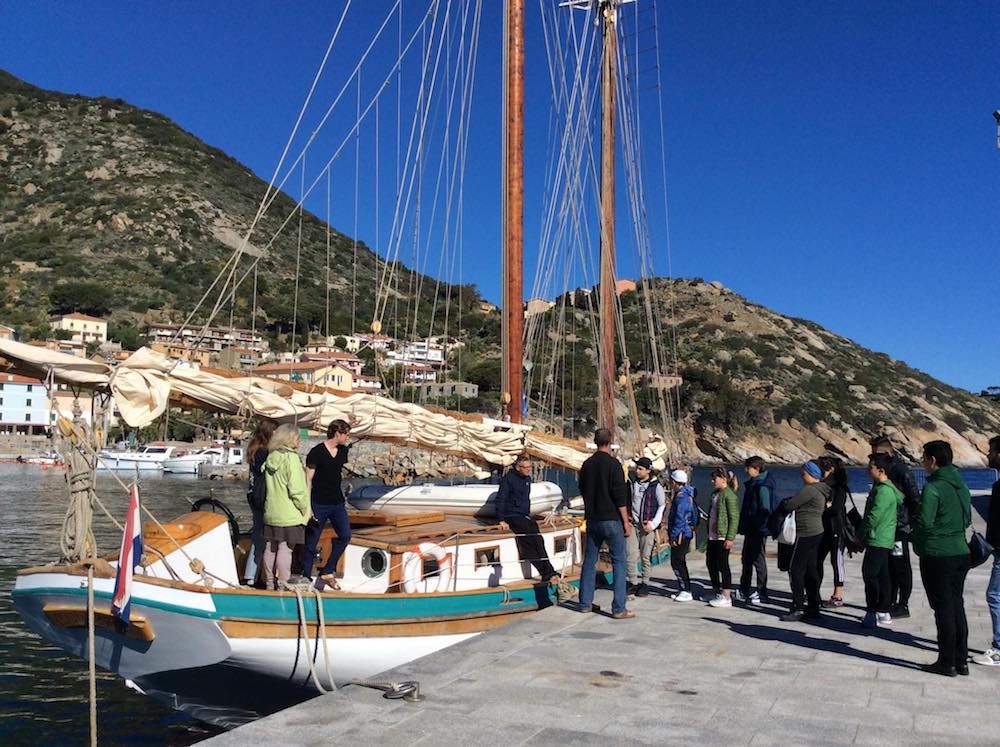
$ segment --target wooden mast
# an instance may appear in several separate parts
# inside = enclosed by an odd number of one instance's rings
[[[505,77],[505,174],[506,178],[503,222],[504,244],[503,302],[504,306],[504,391],[507,395],[506,410],[511,422],[520,423],[522,419],[523,314],[523,152],[524,130],[524,34],[525,12],[524,0],[506,0]]]
[[[603,43],[601,68],[602,114],[601,169],[600,316],[598,427],[607,427],[615,436],[616,426],[614,411],[614,391],[616,376],[615,351],[616,286],[615,269],[615,108],[617,53],[617,10],[620,0],[601,0],[599,8],[601,14]]]

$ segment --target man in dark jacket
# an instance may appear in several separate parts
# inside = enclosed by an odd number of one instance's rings
[[[529,456],[521,454],[516,460],[513,466],[501,479],[495,505],[496,513],[501,529],[510,530],[516,533],[515,539],[521,559],[528,561],[536,568],[543,582],[548,582],[556,573],[548,558],[537,522],[531,516],[531,503],[530,498],[532,465]]]
[[[765,554],[766,540],[769,535],[768,524],[775,492],[774,478],[765,470],[764,460],[758,456],[752,456],[744,462],[747,479],[744,490],[744,496],[740,511],[738,533],[744,537],[741,553],[742,570],[739,589],[732,594],[735,601],[756,604],[767,600],[767,566]],[[757,580],[757,589],[752,594],[750,589],[755,568]]]
[[[975,663],[986,666],[1000,666],[1000,479],[993,484],[987,521],[986,540],[998,550],[994,555],[991,575],[987,589],[986,597],[992,621],[993,635],[991,644],[983,654],[973,657]],[[989,443],[988,464],[992,469],[1000,469],[1000,434],[990,439]]]
[[[614,594],[612,608],[612,618],[623,619],[634,617],[634,612],[626,608],[627,593],[626,589],[627,565],[626,538],[633,531],[628,513],[628,490],[622,466],[610,453],[611,432],[602,427],[595,432],[596,453],[587,459],[581,467],[578,478],[579,487],[584,503],[586,523],[585,553],[580,582],[579,600],[581,611],[590,612],[593,608],[593,600],[596,582],[596,566],[601,545],[606,543],[612,558]]]
[[[904,496],[903,508],[897,513],[897,523],[895,547],[890,555],[890,591],[891,615],[894,619],[909,618],[908,601],[912,590],[913,578],[910,554],[911,517],[916,515],[920,502],[920,492],[910,469],[901,459],[887,436],[881,435],[871,440],[872,453],[883,453],[892,456],[892,463],[888,471],[888,478]]]

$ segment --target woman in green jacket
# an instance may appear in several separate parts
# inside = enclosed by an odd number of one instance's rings
[[[887,475],[893,461],[891,455],[876,453],[869,457],[868,471],[874,482],[865,507],[863,527],[863,535],[866,546],[862,567],[866,600],[866,614],[862,622],[865,627],[872,628],[890,626],[892,622],[890,611],[891,595],[891,582],[889,572],[889,558],[895,542],[898,506],[903,503],[903,495],[893,484]]]
[[[928,476],[913,526],[913,546],[920,559],[921,576],[929,602],[935,614],[938,645],[938,660],[921,668],[926,672],[947,676],[968,675],[968,630],[963,597],[965,578],[971,566],[965,530],[971,525],[971,494],[952,462],[952,449],[946,441],[933,441],[924,445],[922,462]]]
[[[310,515],[310,500],[301,459],[296,451],[300,444],[299,430],[291,424],[283,424],[276,429],[268,445],[269,454],[263,468],[267,488],[264,515],[264,576],[267,590],[276,589],[276,577],[279,584],[287,581],[290,576],[293,547],[304,543],[304,527]]]
[[[708,539],[706,562],[715,596],[709,603],[712,607],[732,607],[731,597],[732,583],[729,556],[736,535],[739,522],[739,500],[737,495],[738,481],[734,473],[722,468],[716,468],[712,474],[713,492],[709,514]]]

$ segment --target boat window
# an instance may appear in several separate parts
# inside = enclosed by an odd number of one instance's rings
[[[568,552],[569,547],[569,542],[572,535],[565,535],[557,536],[554,540],[554,553],[556,554]]]
[[[166,452],[166,448],[154,448],[150,447],[145,450],[145,453],[152,454],[161,454]]]
[[[424,558],[423,561],[422,577],[425,579],[435,577],[440,575],[440,568],[437,561],[432,558]]]
[[[371,548],[364,553],[361,563],[362,570],[367,577],[371,578],[375,578],[382,575],[385,571],[387,566],[387,559],[385,554],[382,550]]]
[[[490,567],[499,564],[499,546],[486,547],[476,548],[475,553],[475,569],[486,567]]]

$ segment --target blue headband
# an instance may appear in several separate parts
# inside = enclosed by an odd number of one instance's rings
[[[822,472],[816,461],[807,461],[802,468],[808,474],[817,479],[822,479]]]

